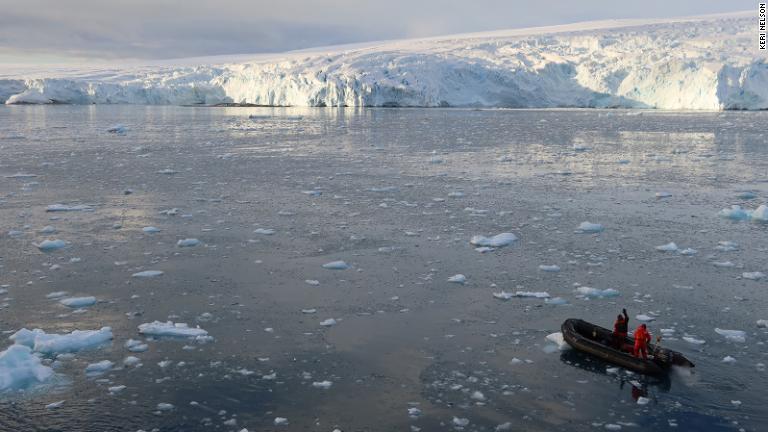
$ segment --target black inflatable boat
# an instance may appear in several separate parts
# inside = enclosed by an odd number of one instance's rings
[[[568,319],[560,326],[564,340],[572,347],[577,350],[594,356],[632,371],[648,375],[660,375],[665,373],[671,365],[690,367],[695,365],[678,352],[660,347],[649,343],[648,350],[648,360],[632,356],[631,349],[634,345],[634,339],[627,337],[622,341],[615,340],[612,331],[579,319]]]

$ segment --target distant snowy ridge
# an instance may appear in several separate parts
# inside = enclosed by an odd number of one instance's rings
[[[202,64],[198,66],[163,64],[138,68],[77,70],[29,73],[0,73],[0,100],[7,104],[149,104],[153,105],[244,104],[275,106],[332,106],[515,107],[523,108],[596,107],[653,108],[679,110],[768,109],[768,65],[765,54],[758,54],[752,15],[732,14],[675,21],[596,23],[538,29],[505,31],[322,49],[258,56],[256,60],[218,65]]]

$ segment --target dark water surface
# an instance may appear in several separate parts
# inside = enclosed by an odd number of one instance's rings
[[[755,321],[768,318],[768,279],[747,280],[743,272],[768,272],[768,225],[720,218],[718,211],[735,203],[751,210],[768,201],[768,113],[670,113],[586,110],[554,111],[371,109],[367,110],[102,106],[0,107],[0,285],[8,285],[0,306],[0,329],[6,336],[25,326],[58,333],[111,326],[113,343],[55,362],[56,378],[42,386],[0,395],[0,430],[27,431],[333,431],[352,431],[515,430],[766,430],[767,334]],[[667,379],[648,380],[569,351],[559,352],[544,338],[569,317],[581,317],[608,327],[622,307],[628,308],[634,329],[638,314],[652,315],[651,333],[673,328],[662,344],[682,352],[697,364],[693,371],[673,371]],[[129,338],[145,340],[137,325],[155,320],[183,322],[206,329],[216,340],[205,345],[183,340],[148,340],[149,350],[132,354],[123,345]],[[473,234],[493,235],[510,231],[520,238],[514,245],[480,254],[468,243]],[[45,296],[55,291],[98,298],[97,304],[76,312]],[[533,298],[495,299],[493,292],[540,291],[568,302],[561,306]],[[573,291],[580,285],[620,291],[619,297],[586,300]],[[111,359],[116,367],[101,376],[87,377],[86,364]],[[93,212],[45,212],[53,203],[93,205]],[[65,248],[45,254],[33,245],[47,238],[67,241]],[[714,328],[745,330],[746,343],[727,341]],[[606,226],[601,234],[581,234],[575,230],[585,220]],[[698,251],[693,256],[655,250],[668,242]],[[165,272],[157,278],[131,278],[132,273],[151,269]],[[351,268],[330,271],[321,265],[340,259]],[[141,358],[142,367],[121,367],[128,354]],[[179,248],[178,239],[199,238],[197,247]],[[446,282],[455,273],[467,276],[465,285]],[[735,242],[736,251],[717,250],[720,241]],[[558,265],[560,272],[542,272],[539,265]],[[117,123],[125,126],[125,134],[106,132]],[[113,395],[106,389],[117,384],[127,388]],[[38,232],[48,224],[58,231],[53,235]],[[702,346],[688,343],[682,337],[706,340]],[[158,403],[172,403],[173,410],[158,411]],[[161,229],[153,235],[141,231],[147,225]],[[275,417],[287,418],[288,425],[274,425]],[[273,235],[255,233],[258,228],[276,230]],[[331,327],[319,325],[331,317],[338,322]],[[63,400],[61,407],[47,410],[46,405]],[[177,207],[175,217],[159,213]],[[327,390],[312,384],[330,380]],[[755,199],[737,197],[750,190]]]

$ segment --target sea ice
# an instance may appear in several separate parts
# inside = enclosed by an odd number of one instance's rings
[[[742,277],[745,279],[757,281],[765,277],[764,273],[757,271],[759,272],[746,272],[742,273]]]
[[[36,245],[38,249],[44,252],[49,252],[63,248],[66,246],[66,242],[60,239],[50,240],[48,239],[43,241]]]
[[[93,375],[100,374],[104,373],[110,370],[114,365],[114,363],[108,360],[103,360],[98,362],[89,364],[85,369],[85,373],[89,375]]]
[[[448,278],[448,282],[460,284],[464,284],[466,281],[466,277],[462,274],[457,274]]]
[[[328,389],[332,386],[332,382],[327,380],[322,381],[318,382],[313,382],[312,385],[313,387],[323,389]]]
[[[29,347],[16,344],[18,345],[12,345],[0,353],[0,392],[11,390],[25,389],[31,386],[45,382],[54,375],[53,369],[47,366],[43,365],[40,358],[34,355]]]
[[[508,233],[501,233],[489,238],[484,236],[479,235],[473,236],[470,240],[470,244],[477,246],[484,247],[490,247],[494,248],[503,247],[508,245],[516,241],[518,239],[514,234],[506,232]]]
[[[191,328],[185,323],[175,323],[171,321],[163,322],[155,321],[150,323],[145,323],[138,326],[139,333],[146,335],[164,337],[202,338],[201,337],[208,337],[208,332],[200,328]]]
[[[103,327],[99,330],[75,330],[67,334],[49,334],[40,329],[29,330],[24,328],[13,334],[10,338],[17,344],[26,346],[32,348],[33,351],[48,355],[60,353],[74,352],[104,344],[112,339],[113,335],[110,327]]]
[[[95,297],[91,296],[84,297],[73,297],[67,298],[60,300],[60,303],[66,306],[74,308],[84,307],[94,305],[97,301]]]
[[[162,231],[158,228],[153,226],[149,226],[142,228],[142,230],[145,233],[150,233],[148,234],[156,233]]]
[[[558,272],[560,271],[560,267],[556,265],[539,265],[539,270],[546,272]]]
[[[325,263],[322,267],[326,269],[337,270],[344,270],[349,268],[349,266],[346,262],[339,260],[340,261],[336,261]]]
[[[684,336],[682,339],[687,342],[696,345],[700,345],[705,344],[705,340],[696,338],[691,336]]]
[[[583,233],[598,233],[604,231],[604,226],[600,224],[596,223],[592,223],[585,221],[578,226],[577,230]]]
[[[658,251],[665,252],[674,252],[678,251],[678,247],[674,242],[670,242],[670,243],[659,246],[658,245],[655,249]]]
[[[739,330],[730,330],[715,328],[715,332],[725,337],[728,341],[740,343],[746,343],[746,332]]]
[[[264,235],[271,235],[275,234],[276,231],[273,229],[269,229],[259,228],[255,230],[254,229],[254,233]]]
[[[559,350],[563,351],[569,349],[570,347],[564,339],[562,332],[556,332],[547,335],[545,339],[555,344]]]
[[[196,246],[200,244],[199,240],[195,238],[187,238],[185,239],[179,240],[177,243],[177,247],[192,247]]]
[[[337,321],[333,318],[329,318],[320,322],[320,325],[325,327],[329,327],[333,326],[337,324]]]
[[[603,290],[595,288],[583,286],[581,287],[577,287],[575,291],[579,297],[588,298],[606,298],[615,297],[621,294],[616,289],[608,288]]]
[[[147,278],[156,277],[162,275],[163,275],[164,272],[156,270],[145,270],[147,271],[143,271],[132,274],[132,277],[139,278]]]

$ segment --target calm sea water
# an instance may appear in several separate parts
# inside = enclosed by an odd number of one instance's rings
[[[6,336],[23,327],[61,333],[111,326],[113,343],[54,362],[57,378],[37,387],[1,394],[0,430],[29,431],[249,431],[538,430],[764,430],[768,333],[755,322],[767,318],[768,279],[746,280],[743,273],[768,272],[766,224],[720,218],[717,212],[734,204],[751,210],[768,201],[768,113],[679,113],[579,110],[268,109],[106,106],[0,107],[0,284],[7,285],[0,309],[0,329]],[[649,315],[651,334],[666,333],[662,344],[683,352],[697,367],[652,381],[569,351],[558,351],[544,338],[573,316],[609,327],[623,306],[629,310],[634,329],[639,314]],[[156,320],[182,322],[205,329],[215,340],[205,345],[179,339],[147,339],[138,333],[138,325]],[[488,253],[476,252],[469,238],[512,231],[519,239],[514,244]],[[45,296],[54,291],[98,298],[95,305],[76,311]],[[545,292],[566,304],[531,298],[496,299],[492,294],[500,292]],[[618,297],[584,299],[574,290],[581,286],[619,290]],[[115,362],[113,369],[99,376],[86,376],[84,367],[101,359]],[[45,239],[64,239],[68,247],[45,254],[34,245]],[[45,212],[54,203],[91,206],[95,211]],[[715,328],[746,331],[745,343],[726,340]],[[603,224],[602,234],[582,234],[576,229],[582,221]],[[123,346],[128,339],[147,341],[148,351],[133,354]],[[161,277],[138,280],[130,275],[143,270],[163,270]],[[342,260],[349,269],[325,270],[324,263]],[[178,239],[198,238],[198,247],[177,247]],[[122,366],[129,354],[140,358],[142,366]],[[679,252],[660,252],[655,247],[675,242]],[[466,276],[465,284],[447,282],[456,273]],[[541,271],[540,265],[559,265],[559,272]],[[683,337],[705,340],[704,345],[690,344]],[[107,130],[122,124],[122,134]]]

